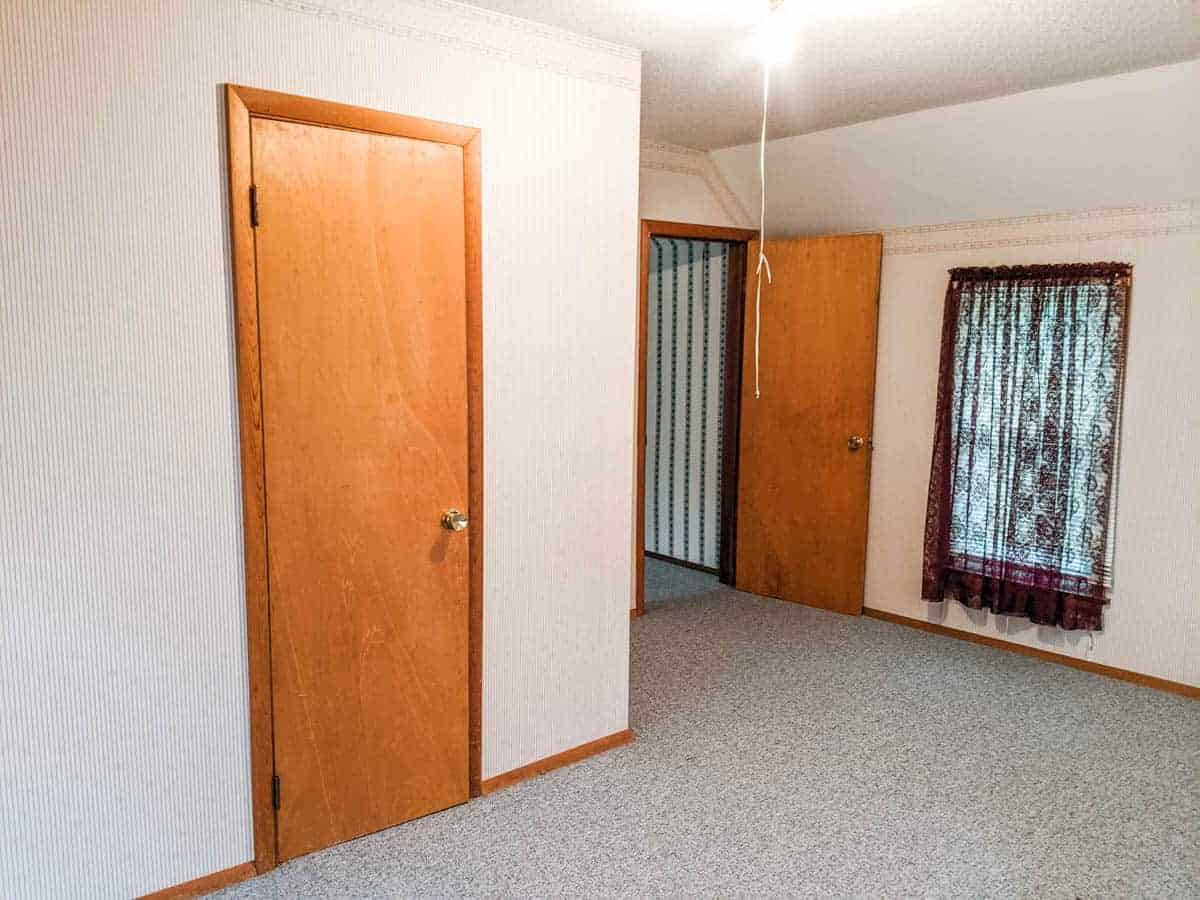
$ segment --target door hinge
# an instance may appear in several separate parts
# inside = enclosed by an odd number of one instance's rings
[[[273,778],[272,789],[272,802],[274,810],[279,810],[281,807],[281,790],[280,777],[276,774]]]
[[[254,184],[249,188],[250,217],[251,227],[258,227],[259,223],[259,214],[257,188]]]

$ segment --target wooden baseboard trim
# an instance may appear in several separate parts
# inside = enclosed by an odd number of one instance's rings
[[[864,608],[862,615],[931,633],[979,644],[1062,665],[1193,699],[1200,699],[1200,687],[1193,686],[1106,665],[1012,642],[989,636],[968,632],[938,624],[876,609]]]
[[[522,781],[539,776],[557,768],[564,767],[587,758],[628,743],[634,739],[634,733],[628,729],[578,746],[482,781],[482,794],[487,795],[511,786]]]
[[[199,897],[225,887],[247,880],[257,874],[254,863],[248,862],[145,895],[138,900],[181,900],[187,898]]]

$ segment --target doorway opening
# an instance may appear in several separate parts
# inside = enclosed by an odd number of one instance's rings
[[[647,557],[714,575],[724,584],[735,583],[737,484],[747,243],[757,235],[753,230],[642,220],[639,295],[637,469],[635,480],[634,616],[645,611],[645,561]]]
[[[646,555],[656,560],[652,576],[684,584],[681,566],[699,567],[739,590],[852,614],[861,612],[864,594],[875,357],[882,242],[879,234],[774,239],[767,242],[775,279],[762,285],[761,398],[755,398],[754,322],[745,325],[748,259],[758,258],[757,232],[643,220],[642,229],[634,575],[632,616],[645,612]],[[711,439],[697,434],[713,405],[696,405],[705,388],[704,348],[725,366],[706,380],[720,382],[719,468],[712,454]],[[704,322],[712,326],[713,283],[726,285],[721,353],[705,343]],[[713,259],[723,260],[725,280],[713,276]],[[706,492],[698,490],[703,470]],[[714,494],[711,476],[721,484]]]

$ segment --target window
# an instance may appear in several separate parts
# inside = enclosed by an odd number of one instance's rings
[[[935,601],[951,596],[970,606],[1068,628],[1098,629],[1112,585],[1114,499],[1130,265],[1113,263],[951,270],[945,308],[934,445],[926,523],[923,597]]]

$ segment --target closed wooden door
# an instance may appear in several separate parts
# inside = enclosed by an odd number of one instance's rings
[[[451,507],[469,514],[463,150],[457,146],[391,136],[254,118],[251,135],[259,223],[255,231],[260,330],[275,769],[278,780],[277,842],[281,861],[462,802],[468,798],[468,546],[466,536],[443,528],[439,517]]]
[[[760,357],[761,398],[755,400],[753,308],[747,308],[743,362],[736,581],[738,589],[846,613],[860,614],[863,602],[881,240],[879,234],[767,241],[766,248],[774,283],[762,285]],[[748,305],[753,303],[757,241],[749,245]]]

